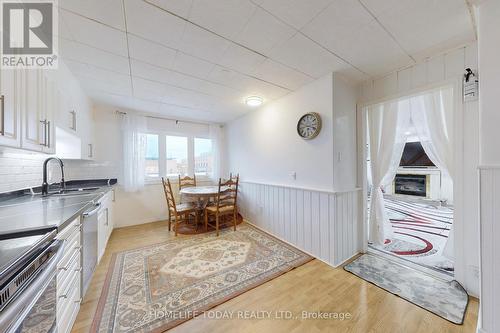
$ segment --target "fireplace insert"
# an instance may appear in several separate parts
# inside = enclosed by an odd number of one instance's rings
[[[401,174],[397,174],[395,178],[394,187],[394,193],[397,194],[410,195],[422,197],[427,197],[427,175],[419,175]]]

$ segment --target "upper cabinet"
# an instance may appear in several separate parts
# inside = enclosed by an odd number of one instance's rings
[[[23,113],[21,148],[52,154],[55,153],[55,128],[54,117],[58,110],[57,94],[54,82],[49,80],[42,70],[34,69],[25,70],[25,79],[22,87],[23,97],[21,103],[22,115]]]
[[[0,146],[19,148],[49,154],[56,154],[59,158],[78,159],[94,159],[93,123],[90,104],[87,98],[83,93],[78,83],[66,67],[61,62],[58,70],[28,69],[0,69]]]
[[[21,90],[21,79],[24,71],[19,70],[10,70],[0,69],[0,145],[12,147],[20,147],[21,138],[20,131],[20,100],[22,95]]]

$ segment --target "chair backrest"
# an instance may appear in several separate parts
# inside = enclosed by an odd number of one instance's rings
[[[236,176],[236,178],[233,178],[226,181],[219,179],[218,193],[216,199],[217,211],[224,207],[231,206],[236,207],[238,190],[239,176]]]
[[[192,178],[188,176],[181,177],[179,174],[179,190],[180,190],[187,187],[195,187],[196,185],[196,177],[194,174]]]
[[[167,177],[166,181],[162,176],[162,182],[165,194],[168,207],[168,210],[171,211],[176,212],[176,207],[174,195],[171,186],[170,180]]]
[[[229,178],[229,179],[235,181],[238,179],[239,179],[239,172],[238,174],[234,174],[234,176],[231,172]]]

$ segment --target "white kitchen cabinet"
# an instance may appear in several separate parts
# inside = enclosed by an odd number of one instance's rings
[[[23,74],[23,70],[4,69],[0,69],[0,145],[12,147],[20,147],[21,138],[20,131],[20,98],[22,97],[21,84],[21,79]]]
[[[100,200],[101,208],[98,214],[98,262],[100,261],[105,251],[107,243],[112,232],[114,224],[113,221],[113,206],[114,204],[113,199],[114,195],[113,190],[105,194]]]
[[[22,131],[21,148],[47,153],[55,153],[55,140],[54,117],[57,111],[55,84],[49,80],[42,70],[36,69],[27,70],[23,80],[22,89],[24,95],[21,101],[22,117]]]
[[[82,272],[81,247],[81,223],[79,217],[58,233],[57,238],[65,242],[65,254],[58,263],[57,282],[57,289],[56,293],[57,297],[57,331],[60,333],[69,333],[75,320],[80,307],[81,297],[81,276]]]

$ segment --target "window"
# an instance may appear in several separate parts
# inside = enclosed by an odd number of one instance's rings
[[[166,136],[166,175],[170,177],[178,175],[188,175],[188,137],[172,136]]]
[[[159,171],[159,151],[158,147],[159,137],[157,134],[146,134],[146,140],[145,171],[146,177],[159,177],[160,172]]]
[[[213,161],[212,154],[212,142],[210,139],[202,138],[194,138],[194,173],[197,175],[207,175],[211,174],[212,170],[212,165]]]
[[[213,161],[212,140],[206,138],[190,136],[172,135],[162,132],[145,133],[146,139],[145,170],[145,177],[150,181],[156,182],[160,177],[168,177],[175,181],[178,175],[191,175],[195,174],[202,178],[210,175],[213,167]]]

